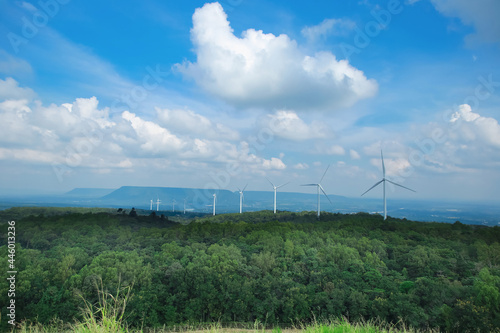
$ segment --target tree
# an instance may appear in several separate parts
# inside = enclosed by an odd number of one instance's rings
[[[137,217],[137,213],[134,207],[133,207],[130,212],[129,215],[129,216],[133,217]]]

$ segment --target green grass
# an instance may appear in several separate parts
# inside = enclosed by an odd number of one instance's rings
[[[185,332],[206,333],[319,333],[417,333],[424,332],[399,325],[390,325],[382,323],[368,322],[351,323],[346,319],[338,319],[326,322],[303,325],[299,327],[282,329],[278,326],[268,330],[260,324],[254,324],[252,328],[226,328],[221,326],[220,323],[214,323],[200,327],[191,325],[156,329],[132,329],[122,322],[123,317],[117,309],[106,304],[102,304],[97,313],[87,312],[83,320],[74,324],[52,323],[54,324],[44,326],[39,324],[23,323],[19,329],[14,332],[39,333],[66,332],[89,333],[153,333]],[[437,330],[433,330],[425,332],[438,332]]]

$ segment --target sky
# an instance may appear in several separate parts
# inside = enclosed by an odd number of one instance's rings
[[[500,201],[500,20],[499,0],[387,0],[304,1],[224,0],[217,2],[187,1],[84,1],[72,0],[0,1],[0,193],[65,192],[77,187],[116,188],[123,186],[147,186],[236,189],[248,185],[247,190],[272,190],[269,180],[276,185],[291,182],[279,190],[314,193],[315,189],[300,184],[319,182],[328,166],[322,185],[329,194],[357,197],[382,178],[381,150],[384,157],[387,178],[416,191],[415,193],[389,185],[389,196],[419,200]],[[367,196],[380,197],[381,188],[371,191]]]

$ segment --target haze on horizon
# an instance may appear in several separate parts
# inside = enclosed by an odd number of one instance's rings
[[[95,1],[0,1],[0,122],[4,125],[0,137],[0,193],[33,191],[64,192],[76,188],[118,188],[122,186],[144,186],[235,189],[249,184],[247,190],[272,191],[266,177],[276,184],[291,183],[279,191],[315,192],[299,185],[318,182],[327,166],[331,166],[322,184],[328,194],[357,197],[382,177],[380,153],[383,149],[387,178],[418,191],[414,193],[387,187],[391,198],[500,201],[500,43],[499,2],[492,0],[470,2],[459,0],[320,1],[314,6],[304,1],[237,1],[170,3],[154,0],[138,3],[127,0],[118,4]],[[379,198],[382,190],[372,190],[369,196]]]

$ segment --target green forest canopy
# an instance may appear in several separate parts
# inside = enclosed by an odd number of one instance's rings
[[[105,288],[111,291],[119,287],[132,286],[132,297],[127,306],[127,323],[136,326],[154,327],[190,322],[255,322],[286,325],[323,318],[328,319],[344,316],[352,320],[379,318],[387,322],[402,322],[417,328],[439,328],[449,331],[481,330],[488,331],[500,327],[500,228],[438,223],[426,223],[395,219],[384,221],[381,216],[362,213],[350,215],[323,213],[319,222],[313,212],[281,212],[276,215],[269,211],[201,217],[185,225],[157,216],[136,216],[113,212],[49,214],[22,217],[22,212],[12,209],[16,222],[16,264],[17,268],[16,303],[16,317],[47,323],[55,317],[67,322],[79,317],[83,298],[92,302],[97,300],[96,282],[101,280]],[[7,281],[0,280],[0,302],[7,305]],[[7,258],[6,237],[2,237],[0,251]],[[4,272],[8,271],[6,259],[0,263]],[[6,220],[2,220],[2,231],[6,231]],[[6,318],[6,308],[2,307],[2,318]],[[2,212],[3,219],[9,214],[8,210]]]

